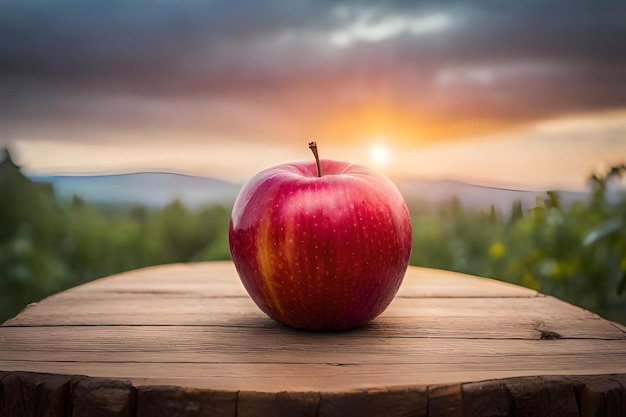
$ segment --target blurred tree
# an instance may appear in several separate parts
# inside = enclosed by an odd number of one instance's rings
[[[25,305],[62,288],[67,275],[64,265],[54,254],[60,230],[60,210],[55,201],[51,185],[32,182],[22,174],[20,167],[16,165],[7,148],[1,151],[0,172],[0,196],[2,200],[0,207],[0,318],[6,318],[7,312],[15,312]]]
[[[511,212],[510,223],[512,223],[523,218],[523,213],[522,202],[519,200],[515,200],[512,206]]]
[[[611,166],[604,174],[596,174],[591,177],[592,189],[592,199],[590,207],[594,212],[597,225],[585,235],[583,242],[586,258],[593,267],[591,272],[594,281],[607,286],[607,294],[601,298],[601,308],[612,308],[610,287],[615,287],[618,295],[623,294],[626,287],[626,197],[622,193],[622,198],[616,203],[609,203],[606,193],[611,181],[616,180],[626,173],[626,164]]]

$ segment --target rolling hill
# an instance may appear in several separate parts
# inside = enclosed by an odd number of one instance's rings
[[[177,199],[192,208],[212,204],[232,205],[242,185],[214,178],[164,172],[138,172],[133,173],[102,175],[48,175],[30,176],[33,181],[51,183],[58,199],[69,200],[75,195],[89,202],[104,204],[139,204],[151,207],[162,207]],[[498,210],[505,214],[509,212],[514,201],[519,200],[525,209],[534,207],[537,197],[543,198],[547,197],[547,190],[519,190],[477,185],[455,180],[405,180],[397,184],[409,205],[424,204],[435,206],[448,202],[455,196],[462,207],[474,209],[489,209],[492,205]],[[568,205],[588,198],[588,192],[559,191],[563,205]]]

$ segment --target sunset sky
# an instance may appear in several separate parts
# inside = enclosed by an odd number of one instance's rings
[[[465,1],[177,0],[0,0],[0,146],[9,146],[17,162],[31,173],[98,173],[163,170],[214,176],[240,183],[270,165],[312,158],[307,141],[317,140],[322,157],[359,162],[381,170],[393,178],[451,178],[528,188],[549,187],[581,189],[592,172],[626,160],[626,2],[569,0]]]

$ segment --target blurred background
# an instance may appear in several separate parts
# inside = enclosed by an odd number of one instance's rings
[[[307,143],[316,139],[322,157],[361,163],[383,172],[395,182],[409,203],[415,233],[411,264],[459,271],[508,281],[551,294],[616,321],[626,324],[626,41],[626,3],[616,1],[552,0],[515,2],[483,1],[411,1],[244,0],[238,1],[0,0],[0,323],[16,314],[28,303],[98,277],[153,264],[229,259],[227,235],[230,210],[241,184],[260,170],[280,163],[312,159]]]

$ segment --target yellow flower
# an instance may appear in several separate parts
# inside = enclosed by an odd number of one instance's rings
[[[505,256],[506,252],[506,249],[503,243],[499,242],[495,242],[490,246],[489,251],[489,257],[492,259],[499,259]]]

